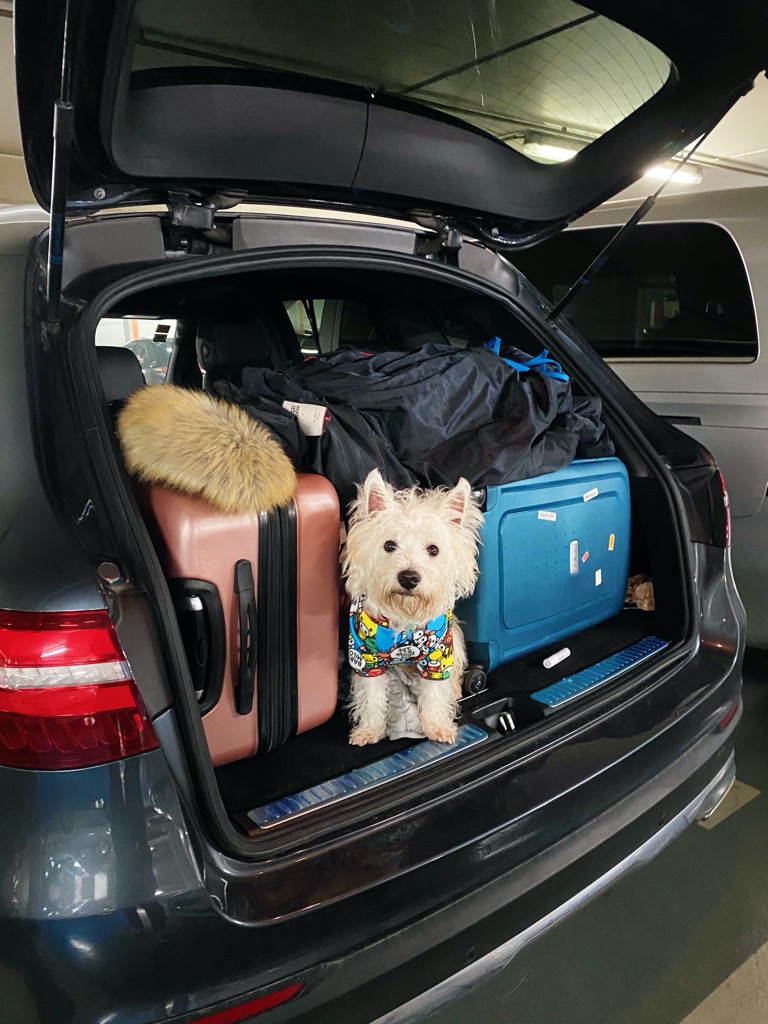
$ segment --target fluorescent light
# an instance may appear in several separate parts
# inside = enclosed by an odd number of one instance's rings
[[[644,177],[660,180],[667,180],[674,183],[685,184],[699,184],[702,180],[702,172],[697,168],[687,166],[681,170],[677,170],[672,167],[660,165],[651,168],[644,172]]]
[[[563,162],[572,159],[577,153],[576,149],[556,145],[547,143],[533,142],[524,142],[523,147],[524,154],[532,158],[550,162]]]

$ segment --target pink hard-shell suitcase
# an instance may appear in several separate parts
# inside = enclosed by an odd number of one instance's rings
[[[213,764],[222,765],[271,749],[329,719],[337,704],[338,654],[339,502],[334,488],[324,477],[299,473],[296,497],[290,506],[270,513],[233,515],[219,512],[202,500],[159,486],[145,487],[140,499],[153,531],[175,603]]]

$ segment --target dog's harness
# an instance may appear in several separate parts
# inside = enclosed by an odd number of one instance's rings
[[[351,604],[349,620],[349,645],[348,658],[351,666],[359,675],[372,677],[384,674],[394,664],[414,664],[419,674],[426,679],[440,680],[449,678],[453,665],[452,614],[451,610],[429,621],[425,625],[410,631],[396,631],[389,626],[389,620],[383,617],[373,618],[363,607],[365,595],[359,595]]]

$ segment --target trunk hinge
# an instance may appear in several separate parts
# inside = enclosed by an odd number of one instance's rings
[[[176,227],[200,230],[211,230],[214,226],[216,207],[210,199],[194,198],[187,194],[180,192],[168,192],[167,203],[172,225]]]
[[[45,330],[48,335],[58,335],[62,329],[60,319],[64,238],[67,198],[69,161],[74,131],[74,108],[70,98],[72,73],[70,55],[72,32],[72,20],[69,0],[66,2],[63,30],[60,94],[54,105],[53,118],[53,147],[50,212],[46,283],[46,313]]]
[[[216,223],[216,215],[220,210],[233,208],[245,200],[248,193],[235,191],[196,196],[180,191],[168,191],[166,204],[170,215],[167,237],[169,251],[205,254],[210,251],[210,246],[217,248],[231,248],[231,224]]]
[[[416,253],[428,259],[454,264],[458,264],[458,254],[463,244],[463,236],[455,221],[424,211],[411,211],[410,215],[412,220],[420,226],[435,232],[434,236],[423,236],[417,240]]]

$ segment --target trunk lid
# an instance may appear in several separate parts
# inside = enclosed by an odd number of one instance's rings
[[[47,0],[16,0],[16,54],[21,126],[28,172],[37,199],[46,209],[51,206],[53,109],[63,81],[69,83],[74,119],[66,192],[68,210],[185,199],[205,203],[218,192],[257,199],[317,201],[447,220],[499,244],[520,244],[553,232],[636,179],[651,162],[678,152],[718,120],[768,63],[768,7],[759,0],[735,0],[727,5],[699,0],[573,3],[568,0],[501,0],[487,5],[479,0],[362,0],[357,1],[251,0],[68,0]],[[65,22],[69,25],[68,67],[61,71]],[[551,163],[563,148],[576,152],[572,159]]]

